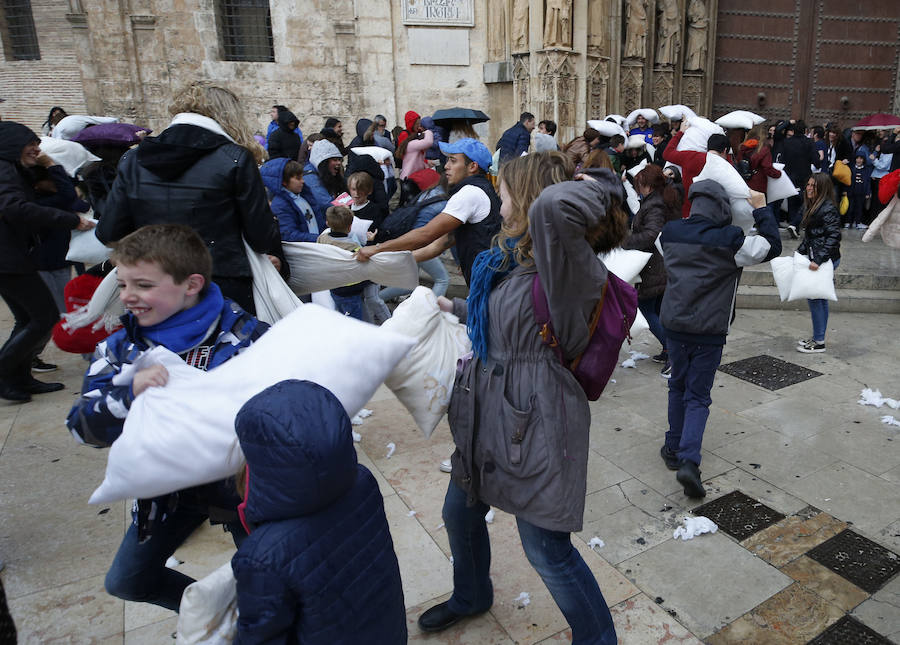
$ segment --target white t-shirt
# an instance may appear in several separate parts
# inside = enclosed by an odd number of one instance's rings
[[[448,214],[464,223],[477,223],[483,220],[491,213],[491,201],[484,191],[473,185],[466,185],[450,197],[441,212]]]

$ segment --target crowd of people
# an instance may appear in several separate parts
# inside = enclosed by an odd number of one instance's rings
[[[70,175],[40,150],[40,137],[24,125],[0,121],[0,292],[16,322],[0,354],[0,398],[22,403],[64,385],[39,381],[30,374],[66,302],[58,297],[74,270],[65,260],[67,231],[96,229],[96,238],[113,249],[108,263],[83,269],[104,276],[114,265],[125,311],[120,329],[98,343],[66,425],[80,442],[106,448],[117,440],[136,396],[169,380],[160,365],[137,370],[129,383],[120,376],[145,350],[163,345],[200,370],[214,369],[256,341],[269,327],[256,319],[252,272],[243,244],[266,256],[286,281],[291,275],[282,242],[324,243],[352,252],[360,263],[388,251],[409,251],[432,279],[439,306],[465,322],[474,353],[460,362],[448,414],[456,451],[440,468],[451,474],[442,512],[453,558],[453,594],[418,617],[420,630],[436,632],[492,607],[491,546],[484,518],[491,505],[515,515],[523,550],[568,621],[574,643],[615,644],[616,632],[600,587],[570,539],[583,525],[591,412],[585,392],[568,367],[589,345],[592,313],[606,290],[609,273],[598,255],[620,247],[651,253],[637,286],[637,303],[661,349],[655,357],[668,381],[668,427],[659,454],[690,498],[704,497],[700,452],[715,375],[734,314],[734,297],[743,267],[771,260],[783,251],[779,221],[815,270],[829,260],[838,268],[842,229],[863,227],[885,202],[878,183],[900,166],[900,127],[891,133],[851,132],[790,121],[709,135],[701,150],[678,149],[692,123],[648,118],[646,110],[604,134],[592,126],[563,146],[556,141],[557,125],[527,112],[489,148],[468,119],[435,119],[410,110],[392,131],[383,115],[359,119],[347,146],[342,121],[329,117],[319,132],[303,135],[298,117],[285,105],[273,105],[267,134],[254,136],[236,94],[212,83],[196,82],[175,94],[171,121],[161,133],[85,145],[101,160]],[[204,521],[222,524],[234,539],[238,606],[237,642],[402,643],[408,639],[400,574],[380,494],[371,473],[356,462],[349,419],[333,393],[311,382],[281,382],[251,399],[239,413],[235,428],[248,465],[233,478],[134,503],[133,518],[105,578],[108,594],[177,611],[190,578],[164,563]],[[389,302],[410,292],[363,281],[330,290],[338,312],[377,325],[391,317]],[[748,233],[733,223],[733,203],[719,182],[699,177],[711,157],[732,165],[748,185],[754,227]],[[813,334],[797,344],[800,352],[825,352],[828,301],[809,300]],[[545,343],[535,325],[534,284],[543,290],[559,346]],[[800,192],[785,203],[766,203],[766,179],[780,177],[779,163]],[[469,297],[448,299],[449,267],[462,273]],[[54,106],[45,124],[50,134],[69,115]],[[842,161],[851,175],[846,185],[834,170]]]

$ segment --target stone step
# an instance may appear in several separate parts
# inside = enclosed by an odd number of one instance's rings
[[[900,314],[900,290],[874,289],[839,289],[836,289],[838,301],[829,303],[830,311],[862,313],[889,313]],[[775,286],[759,286],[740,284],[738,291],[736,303],[737,308],[783,310],[808,310],[806,300],[782,302]]]
[[[900,275],[888,274],[857,273],[845,272],[840,266],[835,275],[835,285],[837,289],[870,290],[885,290],[900,291]],[[765,263],[756,267],[745,268],[742,275],[741,286],[775,286],[773,276],[769,264]]]

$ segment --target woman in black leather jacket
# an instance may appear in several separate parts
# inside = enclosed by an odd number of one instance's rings
[[[810,260],[810,269],[814,271],[822,264],[831,259],[836,270],[840,262],[841,221],[839,213],[834,201],[834,191],[830,176],[826,173],[815,173],[807,181],[805,191],[805,208],[802,223],[804,237],[797,249],[798,253],[808,256]],[[804,353],[821,353],[825,351],[825,336],[828,318],[828,301],[823,298],[808,301],[812,319],[813,333],[812,338],[799,341],[797,351]]]
[[[157,137],[148,137],[122,157],[115,180],[100,214],[97,236],[104,243],[117,240],[147,224],[176,223],[192,227],[205,242],[213,258],[212,279],[226,295],[250,313],[255,313],[252,291],[252,276],[242,237],[255,252],[267,254],[286,279],[290,273],[282,250],[278,224],[270,208],[257,164],[266,154],[253,138],[244,120],[238,98],[229,90],[203,82],[195,82],[177,94],[169,111],[174,117],[172,123]]]

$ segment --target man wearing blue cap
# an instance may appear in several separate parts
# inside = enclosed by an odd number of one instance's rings
[[[417,255],[417,260],[422,261],[436,256],[455,243],[464,278],[468,286],[472,265],[478,253],[489,248],[493,237],[499,230],[501,222],[499,211],[500,201],[486,173],[492,162],[492,155],[485,145],[473,138],[465,138],[450,144],[440,143],[440,150],[447,158],[444,169],[448,181],[450,197],[442,212],[437,215],[426,225],[412,230],[398,238],[360,249],[356,255],[358,261],[366,261],[374,254],[385,251],[416,250],[430,247]]]

